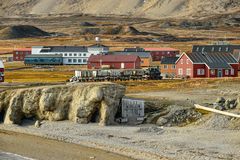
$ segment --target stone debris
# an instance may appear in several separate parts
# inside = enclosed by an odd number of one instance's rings
[[[222,111],[224,110],[235,109],[237,107],[239,108],[240,103],[239,102],[239,98],[235,99],[230,99],[232,98],[226,99],[222,97],[219,97],[213,105],[214,108]]]

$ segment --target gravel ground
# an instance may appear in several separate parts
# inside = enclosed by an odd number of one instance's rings
[[[89,124],[85,125],[81,124],[76,124],[68,121],[58,122],[49,122],[45,121],[40,128],[36,128],[32,125],[19,126],[13,125],[0,125],[0,129],[21,132],[59,140],[83,145],[102,149],[116,153],[129,156],[136,159],[148,160],[159,159],[164,159],[163,157],[170,159],[177,159],[182,160],[191,159],[204,160],[209,159],[213,160],[222,159],[240,159],[240,140],[239,138],[240,134],[239,130],[221,130],[221,131],[213,129],[207,129],[203,126],[195,127],[196,126],[166,128],[149,125],[144,125],[132,127],[130,126],[117,126],[101,127],[96,124]]]

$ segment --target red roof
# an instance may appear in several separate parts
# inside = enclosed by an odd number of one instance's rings
[[[178,49],[170,48],[144,48],[146,52],[147,51],[180,51]]]
[[[133,62],[137,61],[137,60],[139,57],[135,55],[91,55],[88,60],[90,62],[101,62],[99,61],[106,62]]]
[[[29,48],[15,48],[14,51],[31,51],[33,49]]]

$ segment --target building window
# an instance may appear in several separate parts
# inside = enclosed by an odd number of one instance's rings
[[[189,59],[187,59],[186,62],[186,64],[189,64]]]
[[[77,59],[73,59],[73,63],[76,63],[77,61]]]
[[[183,59],[181,59],[181,64],[183,64]]]
[[[205,70],[203,69],[197,69],[197,75],[205,75]]]
[[[69,56],[72,56],[72,53],[70,53]]]
[[[220,48],[219,46],[219,53],[222,49],[221,46]]]
[[[84,53],[83,56],[86,56],[86,53]]]
[[[225,75],[229,75],[229,70],[225,70]]]
[[[186,70],[186,75],[189,76],[191,75],[191,70],[192,69],[188,68]]]
[[[168,65],[164,65],[164,69],[168,69]]]
[[[81,55],[83,54],[79,53],[79,57],[83,56]]]
[[[78,63],[82,63],[82,59],[78,59]]]
[[[172,69],[176,69],[176,65],[172,65]]]
[[[77,55],[75,52],[74,56],[76,57]]]
[[[235,73],[235,71],[232,67],[231,69],[231,75],[234,75]]]
[[[67,56],[67,53],[65,53],[64,56]]]
[[[230,51],[229,50],[228,46],[227,48],[226,46],[226,52]]]
[[[215,75],[215,70],[213,68],[211,71],[210,69],[210,74],[213,75]]]
[[[178,75],[183,75],[183,71],[182,68],[179,68],[178,71]]]
[[[72,59],[68,59],[68,63],[72,63]]]
[[[83,59],[83,62],[86,63],[88,61],[85,59]]]
[[[18,54],[18,52],[15,53]]]
[[[145,63],[143,62],[145,61],[141,61],[141,64]]]

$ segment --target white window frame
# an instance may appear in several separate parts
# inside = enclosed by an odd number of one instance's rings
[[[191,76],[191,68],[187,68],[186,70],[186,74],[187,76]]]
[[[185,63],[184,62],[183,58],[182,60],[181,58],[181,64]]]
[[[197,75],[205,75],[205,70],[203,69],[197,69]]]
[[[216,73],[215,69],[211,69],[210,72],[211,75],[215,75]]]
[[[183,70],[184,69],[180,68],[178,70],[178,75],[183,75]]]
[[[229,70],[227,68],[225,71],[225,75],[229,75]]]
[[[231,68],[231,75],[234,75],[235,73],[235,69]]]
[[[168,69],[168,65],[165,64],[164,67],[164,69]]]
[[[172,65],[172,69],[176,69],[176,65]]]
[[[186,59],[186,64],[189,64],[189,59]]]

